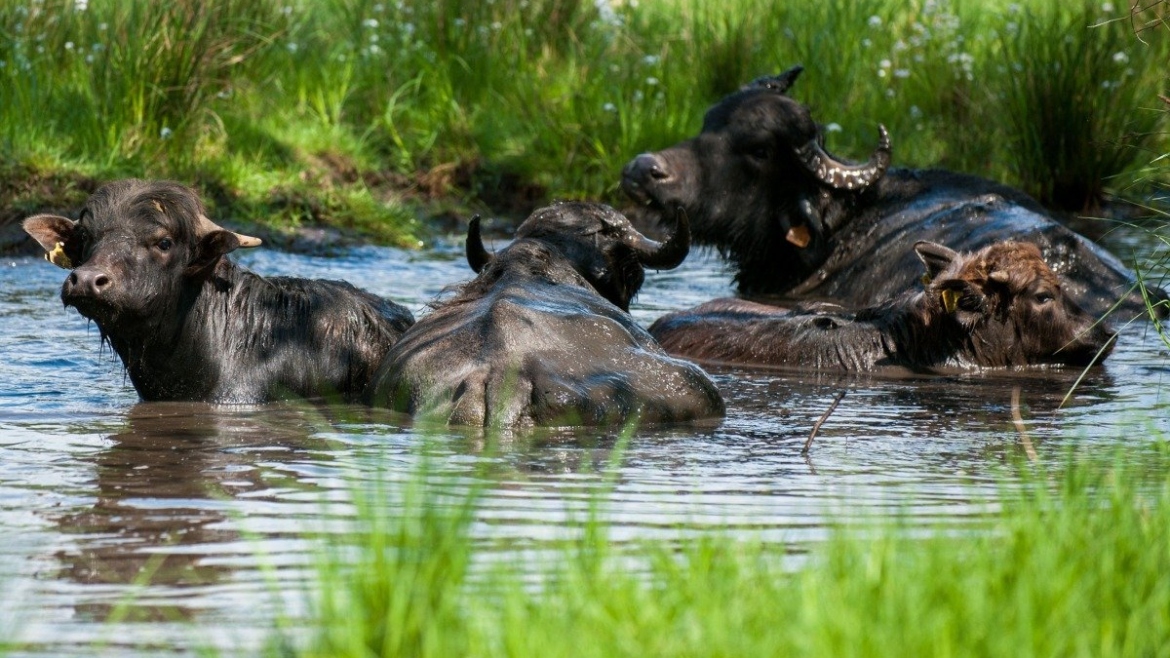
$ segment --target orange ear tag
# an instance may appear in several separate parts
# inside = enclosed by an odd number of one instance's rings
[[[941,291],[940,296],[945,309],[949,313],[954,313],[957,309],[957,304],[960,296],[957,291],[950,289],[945,289]]]
[[[45,254],[46,260],[64,269],[72,269],[73,267],[71,260],[66,254],[64,250],[64,242],[57,242],[53,250]]]
[[[790,228],[786,236],[786,240],[799,248],[805,248],[809,244],[811,236],[807,227],[802,225]]]

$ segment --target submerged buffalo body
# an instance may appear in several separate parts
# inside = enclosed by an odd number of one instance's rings
[[[887,365],[916,370],[1018,366],[1041,364],[1086,366],[1105,358],[1112,346],[1113,334],[1062,291],[1059,279],[1045,264],[1033,243],[999,243],[969,255],[960,255],[941,245],[920,241],[914,251],[926,266],[929,281],[923,290],[910,291],[886,303],[853,313],[827,306],[789,311],[748,301],[732,299],[716,300],[693,309],[664,316],[652,325],[649,332],[671,353],[713,362],[866,372]]]
[[[637,233],[623,215],[603,205],[564,202],[535,212],[518,228],[515,241],[496,255],[487,254],[480,239],[478,219],[472,219],[467,242],[468,261],[479,276],[411,328],[390,353],[378,374],[371,403],[454,424],[505,427],[526,425],[607,424],[633,418],[650,423],[721,417],[724,407],[716,387],[699,367],[668,356],[627,312],[629,302],[643,282],[643,266],[667,270],[683,262],[690,243],[685,218],[668,240],[660,245]]]
[[[120,357],[138,394],[146,401],[183,400],[252,404],[278,398],[338,395],[350,401],[359,398],[384,355],[414,320],[408,309],[341,282],[258,276],[231,262],[225,255],[238,248],[258,246],[260,240],[223,230],[208,219],[201,201],[191,189],[172,182],[125,180],[106,185],[91,196],[78,221],[51,215],[38,215],[25,220],[23,228],[45,248],[51,261],[71,271],[62,287],[61,299],[97,325],[102,337]]]
[[[856,307],[875,304],[905,290],[914,282],[918,268],[911,245],[920,240],[937,242],[959,251],[973,251],[1005,239],[1035,243],[1050,266],[1065,279],[1065,290],[1085,310],[1100,317],[1120,300],[1120,311],[1129,316],[1146,311],[1133,274],[1111,254],[1058,223],[1023,192],[980,178],[939,170],[890,169],[890,141],[884,128],[879,127],[879,145],[866,164],[844,164],[823,150],[821,130],[806,108],[785,94],[802,69],[796,67],[778,76],[758,80],[721,100],[706,113],[700,135],[664,150],[637,156],[623,169],[622,188],[636,201],[655,209],[682,207],[690,217],[695,243],[717,246],[734,265],[741,294],[828,298]],[[1155,300],[1167,299],[1161,290],[1152,290]]]

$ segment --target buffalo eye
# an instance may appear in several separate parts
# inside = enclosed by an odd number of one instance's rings
[[[746,152],[749,157],[755,160],[763,161],[768,159],[770,154],[768,147],[763,145],[758,146],[749,147]]]
[[[1046,291],[1042,291],[1034,294],[1034,300],[1037,304],[1041,305],[1046,304],[1051,302],[1055,300],[1055,295],[1050,292]]]
[[[169,251],[174,245],[172,239],[168,237],[164,237],[156,243],[156,246],[160,251],[165,252]]]

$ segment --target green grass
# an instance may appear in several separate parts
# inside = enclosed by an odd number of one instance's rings
[[[1170,453],[1164,444],[1128,449],[1124,461],[1081,454],[1048,471],[1023,464],[1008,474],[998,501],[989,501],[987,516],[972,522],[926,524],[899,517],[840,525],[796,562],[791,547],[709,532],[701,538],[616,545],[609,542],[602,498],[583,525],[579,538],[545,546],[539,558],[494,560],[491,545],[471,536],[481,490],[461,494],[454,482],[418,476],[398,496],[387,486],[359,490],[352,528],[325,540],[310,598],[310,618],[294,627],[310,631],[297,639],[286,629],[273,644],[272,654],[306,656],[839,656],[1170,656],[1170,476]]]
[[[1162,24],[1167,5],[1160,1],[1130,20],[1124,2],[1108,13],[1096,2],[1009,2],[856,0],[791,3],[774,0],[674,0],[606,5],[586,0],[287,0],[177,0],[173,2],[45,0],[0,4],[0,175],[22,193],[0,198],[9,215],[13,198],[26,207],[76,206],[76,189],[122,176],[172,177],[199,186],[220,218],[284,226],[315,222],[347,227],[399,244],[416,244],[425,215],[474,210],[514,215],[551,198],[582,197],[621,201],[616,186],[621,165],[638,152],[662,147],[697,132],[704,108],[740,83],[800,62],[808,69],[792,93],[812,105],[819,121],[841,127],[828,135],[831,148],[859,158],[871,150],[876,122],[891,127],[898,164],[941,165],[1017,183],[1057,207],[1092,207],[1104,192],[1121,190],[1134,167],[1169,149],[1156,95],[1166,91],[1170,33]],[[1148,176],[1165,182],[1165,168]]]

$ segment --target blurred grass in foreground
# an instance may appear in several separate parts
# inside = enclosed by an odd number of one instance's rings
[[[769,0],[622,2],[567,0],[243,0],[209,1],[43,0],[0,4],[0,222],[16,219],[34,209],[75,206],[98,182],[122,176],[173,177],[200,187],[220,217],[286,226],[317,222],[356,229],[407,246],[423,233],[418,217],[478,209],[516,217],[551,198],[584,197],[620,201],[616,186],[621,165],[638,152],[662,147],[696,133],[705,107],[749,79],[802,62],[808,69],[793,91],[829,128],[829,145],[844,155],[869,153],[875,123],[891,127],[897,164],[945,166],[1017,183],[1053,205],[1075,210],[1093,206],[1151,152],[1167,152],[1163,114],[1152,110],[1167,87],[1170,31],[1163,29],[1168,4],[1161,1],[1132,14],[1123,3],[846,0],[794,4]]]
[[[479,490],[463,494],[453,481],[414,477],[403,495],[378,486],[355,492],[357,510],[348,530],[325,538],[309,600],[309,619],[287,623],[272,644],[271,655],[326,656],[890,656],[1170,656],[1170,452],[1164,444],[1144,445],[1115,458],[1071,454],[1064,467],[1045,469],[1021,464],[1024,475],[1007,473],[999,500],[988,501],[986,517],[963,523],[879,519],[836,526],[825,543],[796,548],[712,533],[674,543],[655,541],[618,545],[609,542],[603,499],[577,536],[522,556],[503,558],[472,537]],[[809,550],[795,561],[793,550]]]

